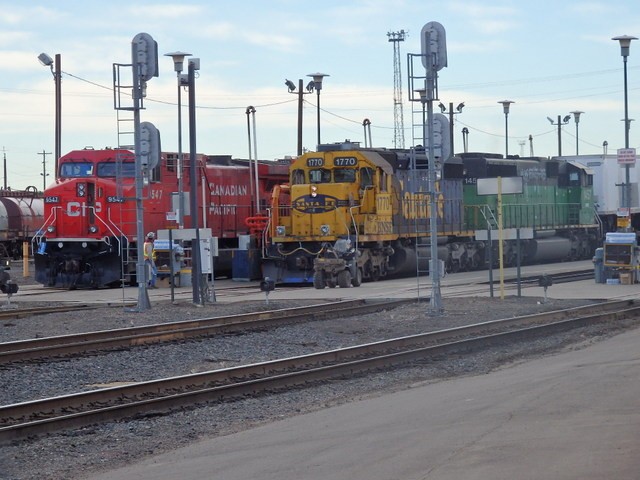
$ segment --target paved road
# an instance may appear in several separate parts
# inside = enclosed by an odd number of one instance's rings
[[[640,478],[640,343],[640,329],[580,349],[530,361],[486,375],[451,380],[429,385],[418,385],[408,390],[299,416],[237,434],[201,442],[191,447],[153,458],[136,465],[91,478],[97,480],[219,479],[224,480],[432,480],[491,480],[636,479]]]

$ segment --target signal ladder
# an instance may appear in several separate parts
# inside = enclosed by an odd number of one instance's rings
[[[135,152],[135,134],[132,65],[113,63],[113,70],[114,109],[116,109],[118,149]],[[135,282],[135,277],[137,257],[137,248],[129,243],[131,238],[127,236],[126,232],[136,232],[137,216],[135,190],[130,188],[129,192],[134,192],[134,196],[126,196],[124,185],[124,174],[123,163],[124,157],[119,151],[116,157],[116,194],[120,201],[120,219],[130,219],[130,221],[121,221],[120,231],[125,233],[121,236],[121,270],[123,274],[121,281],[123,286],[127,284],[132,286]]]

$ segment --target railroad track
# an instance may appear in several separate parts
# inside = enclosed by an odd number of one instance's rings
[[[0,310],[0,320],[21,318],[52,313],[56,313],[97,308],[97,305],[81,304],[74,304],[72,305],[61,305],[46,307],[34,307],[11,309]]]
[[[227,333],[274,327],[298,322],[319,320],[335,315],[346,316],[380,311],[387,308],[392,308],[415,300],[409,299],[379,300],[377,301],[358,299],[317,304],[303,307],[253,313],[241,314],[225,317],[215,317],[143,326],[66,335],[0,343],[0,365],[20,361],[91,354],[117,348],[129,348],[156,343],[172,342]]]
[[[176,377],[96,390],[0,407],[0,444],[30,436],[140,416],[163,414],[174,409],[206,402],[212,402],[286,390],[336,378],[351,377],[373,371],[433,360],[448,354],[459,354],[509,342],[525,341],[538,337],[594,324],[617,321],[640,316],[640,306],[632,300],[603,303],[577,308],[488,322],[301,356]]]

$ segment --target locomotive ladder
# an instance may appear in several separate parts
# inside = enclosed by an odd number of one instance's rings
[[[117,139],[119,149],[135,152],[135,133],[133,91],[132,65],[113,63],[113,78],[114,108],[116,112]],[[136,231],[136,197],[125,197],[123,174],[123,157],[119,152],[116,156],[116,194],[120,201],[120,219],[134,219],[131,221],[123,222],[118,226],[122,232]],[[121,253],[121,270],[123,274],[121,280],[123,285],[132,283],[132,277],[137,259],[137,249],[132,246],[125,234],[123,238]],[[130,269],[132,264],[134,268]]]

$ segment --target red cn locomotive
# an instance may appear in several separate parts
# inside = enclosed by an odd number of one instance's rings
[[[36,280],[44,285],[70,288],[116,286],[124,282],[134,285],[137,259],[135,173],[135,155],[128,150],[114,149],[97,150],[85,149],[70,152],[59,159],[57,180],[44,193],[44,223],[33,239]],[[288,163],[258,161],[257,167],[244,160],[235,160],[228,156],[197,155],[196,164],[199,227],[211,229],[213,236],[218,237],[219,256],[215,273],[224,273],[226,264],[230,265],[231,250],[238,247],[238,235],[250,235],[253,225],[265,216],[272,186],[288,180]],[[143,223],[146,232],[178,227],[175,214],[178,201],[177,153],[162,153],[160,162],[150,172],[150,177],[144,186],[143,199],[144,214]],[[190,168],[189,155],[183,154],[184,202],[188,209]],[[251,172],[257,170],[257,193],[252,191]],[[185,211],[184,226],[191,226],[190,212]]]

